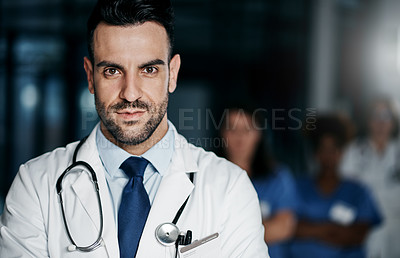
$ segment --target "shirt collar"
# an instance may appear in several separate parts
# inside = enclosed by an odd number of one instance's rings
[[[141,156],[147,159],[157,172],[163,177],[166,173],[172,158],[174,150],[174,136],[173,127],[169,120],[168,122],[168,128],[167,132],[162,139],[153,146]],[[98,126],[96,134],[96,141],[99,154],[101,161],[102,161],[107,173],[111,176],[113,176],[123,162],[132,155],[121,148],[110,142],[104,135],[101,131],[100,126]]]
[[[167,132],[163,138],[147,151],[141,156],[146,158],[154,167],[159,174],[163,177],[166,173],[172,158],[174,151],[174,133],[172,124],[168,120],[168,128]]]

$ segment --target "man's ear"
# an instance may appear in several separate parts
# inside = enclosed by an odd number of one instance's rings
[[[178,54],[177,54],[171,59],[170,63],[169,80],[169,87],[168,89],[169,93],[173,93],[175,91],[177,84],[177,80],[180,67],[181,63],[180,55]]]
[[[89,58],[85,57],[84,58],[84,68],[86,73],[88,85],[88,90],[89,88],[90,93],[94,94],[94,84],[93,71],[93,67],[92,63]]]

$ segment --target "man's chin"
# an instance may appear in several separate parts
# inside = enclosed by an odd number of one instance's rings
[[[120,126],[119,135],[115,135],[117,136],[116,140],[121,143],[128,145],[136,145],[140,144],[144,142],[149,138],[148,133],[144,125],[141,124],[136,122],[137,123],[125,123],[124,125]]]
[[[114,136],[115,139],[116,137],[117,142],[126,145],[130,145],[132,146],[140,144],[146,141],[148,137],[145,135],[141,135],[137,134],[137,131],[133,132],[129,131],[130,132],[125,132],[121,135]]]
[[[123,134],[128,136],[131,135],[140,134],[145,129],[143,124],[137,122],[137,121],[135,122],[131,121],[133,122],[125,123],[119,126],[120,130],[120,132],[123,132]]]

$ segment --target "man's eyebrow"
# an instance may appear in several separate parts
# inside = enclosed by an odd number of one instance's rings
[[[165,62],[163,60],[159,59],[155,59],[153,60],[152,60],[143,64],[142,63],[139,67],[139,69],[142,69],[149,66],[158,65],[165,65]]]
[[[107,61],[102,61],[100,62],[95,66],[100,67],[113,67],[118,69],[123,70],[123,66],[119,64]]]

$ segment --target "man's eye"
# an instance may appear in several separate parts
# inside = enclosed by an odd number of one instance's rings
[[[105,72],[104,70],[105,75],[110,76],[114,75],[119,74],[119,71],[115,68],[107,68],[106,70],[105,68]]]
[[[153,74],[157,72],[158,71],[156,67],[150,66],[145,68],[144,67],[144,72],[148,74]]]

